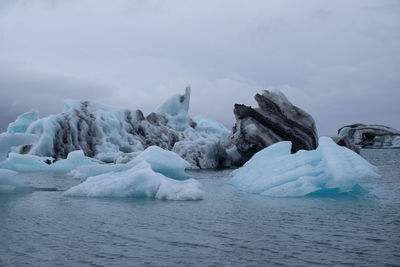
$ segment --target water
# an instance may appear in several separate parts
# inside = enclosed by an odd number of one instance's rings
[[[0,194],[0,265],[11,266],[87,266],[255,266],[288,265],[304,266],[321,265],[350,265],[367,266],[400,265],[400,150],[364,150],[362,154],[380,169],[382,177],[363,186],[369,190],[368,194],[357,196],[282,198],[272,198],[242,193],[227,184],[229,171],[196,171],[190,173],[204,183],[205,199],[201,201],[167,201],[143,199],[78,198],[64,197],[61,192],[79,181],[59,176],[29,175],[25,177],[37,188],[53,188],[57,190],[39,190],[23,192],[16,194]]]

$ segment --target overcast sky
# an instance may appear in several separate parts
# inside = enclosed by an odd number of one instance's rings
[[[183,92],[186,85],[192,85],[190,115],[207,114],[231,127],[234,123],[233,104],[240,103],[255,106],[254,94],[262,89],[279,88],[296,105],[310,113],[315,118],[320,135],[334,135],[340,126],[357,122],[385,124],[400,130],[400,1],[394,0],[336,0],[332,1],[310,0],[299,1],[275,0],[246,1],[216,0],[189,1],[185,0],[116,0],[112,1],[92,0],[0,0],[0,131],[4,131],[9,123],[19,114],[34,108],[40,111],[42,116],[63,111],[63,99],[70,98],[100,101],[110,105],[142,110],[146,113],[153,111],[170,95]]]

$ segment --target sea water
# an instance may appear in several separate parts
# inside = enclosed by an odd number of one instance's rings
[[[400,150],[363,150],[362,155],[379,168],[382,177],[363,185],[369,192],[360,194],[287,198],[276,198],[250,194],[239,191],[228,183],[231,170],[213,171],[194,171],[188,172],[204,185],[204,201],[168,201],[132,198],[102,198],[68,197],[63,195],[63,191],[80,182],[69,177],[45,174],[26,174],[22,177],[35,188],[15,193],[0,193],[0,266],[54,266],[58,265],[73,266],[262,266],[285,265],[307,266],[318,265],[352,265],[367,266],[400,265]]]

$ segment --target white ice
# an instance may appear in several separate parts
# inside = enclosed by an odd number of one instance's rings
[[[144,197],[169,200],[198,200],[203,198],[203,193],[202,186],[198,181],[191,179],[180,181],[169,178],[160,173],[155,172],[147,161],[142,161],[128,170],[117,172],[112,172],[90,177],[84,182],[66,191],[65,195],[72,196],[101,197]]]
[[[0,168],[16,171],[21,173],[24,172],[62,172],[66,173],[80,166],[84,165],[88,165],[92,167],[96,166],[100,163],[93,159],[84,156],[83,150],[76,150],[78,151],[73,151],[68,154],[67,159],[62,159],[50,164],[45,163],[46,159],[51,162],[54,159],[47,157],[40,157],[32,155],[25,155],[14,153],[10,153],[8,157],[5,161],[0,163]]]
[[[315,150],[309,151],[301,150],[294,154],[290,154],[291,147],[291,143],[287,141],[276,143],[258,152],[241,168],[234,171],[230,183],[239,189],[250,193],[281,197],[292,196],[303,196],[313,193],[335,192],[340,193],[349,192],[362,183],[370,180],[379,177],[378,169],[372,165],[359,155],[347,148],[336,145],[331,138],[321,137],[319,140],[319,147]]]

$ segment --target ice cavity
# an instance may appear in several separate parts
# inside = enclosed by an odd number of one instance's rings
[[[8,125],[7,132],[7,133],[11,134],[18,133],[25,133],[30,125],[39,118],[39,111],[33,109],[29,111],[18,116],[16,120]]]
[[[193,124],[193,123],[188,113],[190,99],[191,89],[189,85],[185,90],[185,95],[174,95],[160,106],[156,111],[157,114],[164,116],[168,120],[167,125],[172,128],[179,131],[183,131],[184,130]]]
[[[161,148],[153,146],[148,148],[128,164],[120,165],[105,165],[100,168],[91,168],[83,167],[76,170],[75,175],[81,176],[86,176],[92,174],[99,174],[97,175],[88,177],[84,182],[68,190],[65,194],[71,196],[104,197],[146,197],[158,199],[173,200],[198,200],[203,198],[203,194],[202,185],[197,181],[193,179],[181,180],[175,180],[190,177],[183,172],[186,167],[191,165],[174,153],[169,151],[162,150]]]
[[[40,157],[32,155],[23,155],[15,153],[10,153],[8,157],[4,162],[0,163],[0,168],[16,171],[21,173],[24,172],[61,172],[66,173],[71,171],[79,166],[86,165],[90,165],[92,168],[99,163],[93,159],[84,156],[83,151],[80,150],[69,153],[66,159],[63,159],[56,162],[52,163],[53,159],[48,157]]]
[[[378,169],[356,153],[346,148],[335,144],[331,138],[321,137],[317,149],[309,151],[301,150],[294,154],[290,154],[291,148],[291,142],[285,141],[274,144],[258,152],[241,168],[234,171],[233,176],[230,182],[236,187],[246,192],[270,196],[284,197],[291,196],[304,196],[314,193],[322,193],[333,192],[340,193],[349,192],[358,187],[360,183],[369,181],[371,179],[379,177]]]
[[[37,140],[37,136],[30,134],[17,133],[15,134],[4,133],[0,134],[0,162],[6,159],[7,155],[13,147],[24,145],[29,145],[33,143]]]

